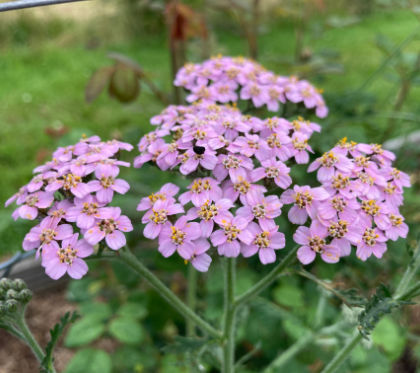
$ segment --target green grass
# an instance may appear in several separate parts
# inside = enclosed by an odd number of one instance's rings
[[[126,140],[134,144],[138,142],[140,135],[149,130],[148,119],[163,108],[145,87],[136,103],[124,106],[110,99],[106,94],[102,94],[93,104],[87,104],[84,100],[84,88],[94,70],[111,62],[106,56],[108,51],[116,51],[124,53],[139,61],[160,87],[170,90],[169,56],[164,35],[145,35],[134,41],[112,44],[104,42],[96,49],[84,48],[84,41],[77,37],[74,42],[62,43],[51,40],[36,39],[28,45],[17,43],[5,43],[1,49],[0,68],[1,73],[0,90],[0,201],[4,201],[29,179],[42,149],[51,151],[58,143],[45,133],[45,129],[63,124],[78,134],[84,132],[96,133],[106,139],[118,134],[123,134]],[[326,29],[317,39],[307,35],[306,42],[315,53],[329,48],[338,51],[345,70],[343,74],[326,76],[320,85],[328,92],[340,92],[360,86],[379,66],[383,57],[374,45],[376,34],[381,32],[398,43],[411,33],[419,23],[411,14],[403,11],[373,14],[354,26],[337,29]],[[294,31],[290,23],[279,20],[265,27],[260,39],[261,62],[279,73],[289,73],[280,71],[284,66],[279,57],[292,56],[294,51]],[[217,42],[213,52],[236,55],[246,55],[246,43],[229,29],[218,30],[216,37]],[[387,105],[387,97],[392,85],[381,78],[375,80],[370,88]],[[11,238],[8,216],[12,208],[1,211],[0,239],[3,243]],[[420,95],[419,88],[414,88],[407,104],[407,109],[415,109]],[[408,50],[419,50],[420,44],[418,40],[409,45]],[[68,24],[67,33],[77,29],[77,25]]]

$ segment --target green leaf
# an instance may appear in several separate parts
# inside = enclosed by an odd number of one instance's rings
[[[80,305],[80,311],[83,315],[84,316],[89,318],[93,320],[94,319],[99,321],[103,321],[112,316],[112,312],[111,308],[108,303],[98,302],[93,302],[89,301]]]
[[[133,302],[128,302],[123,305],[119,308],[117,313],[119,316],[126,317],[134,319],[142,319],[147,315],[147,311],[146,307],[142,304]]]
[[[85,92],[85,98],[88,103],[90,103],[95,100],[109,83],[112,76],[115,70],[115,66],[106,66],[108,67],[103,67],[99,69],[93,74],[86,87]]]
[[[110,323],[109,327],[109,331],[115,338],[124,343],[131,344],[137,344],[141,342],[144,338],[144,334],[143,330],[141,326],[137,321],[132,318],[128,317],[120,317],[115,319]]]
[[[84,317],[83,319],[77,322],[73,325],[69,331],[65,340],[65,345],[68,347],[72,347],[84,345],[89,343],[101,336],[105,329],[105,325],[99,320],[93,317]]]
[[[392,299],[389,289],[385,286],[381,284],[377,289],[375,294],[370,298],[365,307],[364,311],[360,314],[358,319],[359,323],[359,331],[365,339],[372,331],[383,316],[390,313],[395,309],[400,307],[405,304],[411,304],[411,302],[405,301],[396,300]]]
[[[297,340],[301,338],[307,331],[300,323],[293,319],[285,319],[283,322],[283,327],[287,334]]]
[[[283,305],[291,307],[303,307],[304,305],[302,290],[292,285],[284,284],[274,289],[273,295],[276,302]]]
[[[67,325],[74,322],[79,316],[76,311],[72,313],[68,312],[60,319],[60,322],[55,325],[53,329],[50,330],[50,334],[51,338],[47,345],[45,349],[45,356],[41,364],[41,372],[49,373],[53,371],[53,353],[55,346]]]
[[[99,350],[88,348],[89,349],[84,349],[77,352],[68,365],[64,373],[111,373],[112,364],[111,359],[107,353],[101,350]]]
[[[405,339],[401,332],[401,331],[397,324],[390,317],[386,317],[379,321],[376,327],[372,333],[372,338],[374,343],[380,346],[384,349],[388,356],[392,360],[396,360],[401,354],[405,346]]]
[[[196,352],[202,348],[209,343],[209,340],[205,338],[194,338],[188,337],[176,336],[173,343],[169,344],[164,347],[164,351],[167,353],[181,354],[185,354],[187,352],[191,353]]]

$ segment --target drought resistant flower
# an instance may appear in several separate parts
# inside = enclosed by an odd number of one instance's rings
[[[19,192],[6,201],[6,206],[15,201],[19,207],[11,214],[15,219],[20,218],[32,220],[38,218],[40,223],[31,229],[24,239],[23,250],[37,249],[37,255],[41,254],[43,264],[49,276],[56,279],[67,273],[72,277],[79,278],[87,272],[87,265],[80,259],[93,254],[93,246],[104,238],[108,247],[115,250],[125,245],[125,233],[132,230],[131,221],[126,217],[121,215],[121,209],[106,207],[113,200],[114,191],[124,194],[129,190],[128,182],[117,178],[120,166],[128,167],[129,163],[121,161],[116,158],[120,150],[130,150],[134,148],[129,144],[117,141],[102,142],[97,135],[87,138],[82,138],[77,144],[58,148],[53,154],[53,159],[43,165],[36,167],[34,171],[35,175],[28,184],[20,188]]]
[[[301,103],[308,109],[314,109],[317,116],[321,118],[326,117],[328,110],[320,92],[306,80],[300,80],[295,77],[290,77],[279,76],[266,70],[259,63],[240,57],[236,58],[219,56],[199,64],[188,64],[180,69],[173,84],[183,87],[192,93],[187,98],[187,102],[202,101],[216,103],[236,102],[239,98],[243,100],[250,100],[256,108],[266,105],[269,111],[278,111],[279,107],[288,100],[294,103]]]
[[[275,111],[290,101],[310,113],[323,117],[329,113],[320,92],[308,82],[294,77],[283,77],[266,70],[258,63],[243,58],[217,57],[199,64],[188,64],[178,72],[174,83],[190,92],[186,99],[192,105],[171,105],[150,120],[155,129],[142,137],[138,144],[139,155],[134,159],[134,167],[139,168],[148,162],[164,171],[177,172],[191,181],[185,189],[172,183],[165,184],[158,191],[140,199],[137,210],[142,212],[143,234],[147,239],[158,239],[158,251],[165,257],[176,254],[200,271],[207,271],[214,255],[233,257],[258,255],[262,265],[276,262],[276,250],[285,248],[285,235],[279,229],[297,224],[293,239],[300,246],[296,255],[303,264],[309,264],[319,255],[326,263],[335,263],[355,250],[358,257],[364,261],[371,255],[381,257],[387,249],[386,242],[407,236],[408,228],[399,210],[403,202],[403,188],[410,186],[409,176],[393,166],[395,155],[376,144],[359,144],[343,139],[309,165],[308,172],[317,171],[318,186],[299,185],[290,177],[293,165],[308,163],[312,149],[309,143],[313,134],[322,130],[318,124],[298,116],[288,119],[279,117],[263,118],[242,113],[238,108],[245,99],[252,106]],[[103,143],[97,135],[80,140],[76,145],[58,148],[49,162],[36,168],[32,180],[7,201],[6,206],[14,202],[19,206],[13,213],[13,218],[40,219],[41,223],[26,235],[23,244],[25,250],[38,249],[48,274],[57,278],[67,272],[73,277],[83,276],[88,268],[80,258],[90,255],[95,244],[117,250],[126,244],[125,234],[133,229],[130,219],[121,213],[120,207],[109,207],[116,193],[124,194],[131,188],[125,180],[118,178],[121,166],[128,167],[129,163],[116,159],[120,150],[132,150],[132,145],[114,140]],[[282,224],[277,220],[286,215],[288,221]]]
[[[43,255],[42,264],[45,268],[47,275],[56,280],[63,276],[67,272],[69,276],[75,279],[79,279],[85,275],[88,270],[88,265],[80,258],[85,258],[93,253],[93,247],[87,243],[84,239],[78,241],[78,234],[73,234],[68,238],[64,239],[61,244],[61,247],[57,247],[56,249],[46,251]]]

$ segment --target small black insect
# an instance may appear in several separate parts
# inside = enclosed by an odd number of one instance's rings
[[[193,146],[193,149],[196,154],[200,155],[204,154],[205,150],[205,147],[199,146]]]

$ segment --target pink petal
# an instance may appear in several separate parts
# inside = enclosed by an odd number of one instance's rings
[[[276,255],[274,250],[269,248],[261,248],[259,251],[259,256],[261,263],[266,264],[272,263],[275,262],[276,258]]]
[[[154,239],[160,234],[162,227],[162,225],[155,224],[151,222],[149,222],[145,227],[143,233],[146,238],[150,239]]]
[[[293,206],[289,211],[288,213],[288,217],[291,222],[295,224],[301,225],[305,223],[307,219],[308,215],[306,209],[302,208],[300,208],[297,206]]]
[[[315,259],[316,255],[316,253],[307,246],[303,246],[298,249],[297,256],[300,262],[305,265],[310,263]]]
[[[46,268],[46,274],[52,278],[52,279],[56,280],[60,278],[66,273],[67,269],[67,265],[66,265],[62,263],[58,263],[60,264],[50,266]]]
[[[59,225],[56,229],[57,234],[55,238],[58,240],[62,240],[67,238],[71,236],[73,233],[73,229],[71,225],[69,224],[61,224],[63,225]]]
[[[84,237],[89,244],[94,245],[95,245],[105,237],[105,233],[102,231],[97,227],[94,227],[90,229],[85,232]]]
[[[120,179],[116,179],[113,184],[112,187],[113,190],[121,194],[125,194],[130,188],[129,184],[124,180]]]
[[[204,253],[195,257],[191,262],[192,264],[198,271],[203,272],[207,272],[212,260],[210,256],[209,255]]]
[[[71,265],[67,268],[67,272],[69,276],[75,279],[79,279],[83,277],[87,272],[88,271],[88,267],[86,263],[82,260],[78,258],[76,258]]]
[[[117,230],[116,230],[112,233],[108,234],[105,236],[105,240],[109,248],[113,250],[117,250],[126,245],[126,240],[125,235],[121,232]]]

